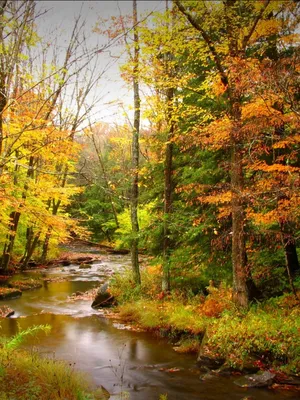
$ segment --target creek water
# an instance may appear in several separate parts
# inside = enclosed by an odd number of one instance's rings
[[[33,325],[48,324],[52,326],[51,333],[47,336],[42,333],[34,337],[27,337],[25,348],[37,348],[42,355],[68,361],[74,368],[85,372],[94,384],[104,386],[111,394],[111,399],[150,400],[158,400],[161,394],[167,394],[168,400],[239,400],[249,396],[254,400],[296,400],[297,394],[286,391],[276,391],[264,389],[246,389],[238,387],[233,382],[235,378],[215,377],[202,382],[199,378],[200,373],[195,364],[195,355],[178,355],[166,339],[156,337],[148,333],[128,331],[125,326],[105,317],[101,311],[91,309],[91,301],[83,300],[70,301],[68,297],[75,292],[79,291],[83,292],[97,286],[113,272],[129,264],[128,256],[106,256],[105,261],[94,262],[91,269],[79,269],[78,264],[62,268],[51,268],[38,273],[48,277],[65,277],[66,281],[56,281],[44,282],[43,288],[24,292],[21,298],[10,300],[0,301],[0,306],[5,304],[15,310],[14,316],[1,321],[1,334],[9,337],[18,332],[18,326],[24,329]],[[37,277],[37,272],[27,272],[21,277]],[[178,372],[167,372],[174,368]],[[14,279],[21,278],[17,275]]]

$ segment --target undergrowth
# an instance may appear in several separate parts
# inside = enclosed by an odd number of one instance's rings
[[[19,347],[28,335],[35,335],[41,331],[49,333],[51,329],[49,325],[40,325],[31,327],[18,333],[10,339],[1,338],[0,351],[0,400],[10,400],[14,399],[31,400],[103,400],[108,398],[101,389],[93,392],[89,386],[85,377],[73,369],[71,365],[64,362],[53,359],[43,358],[35,351],[23,351]]]
[[[129,271],[125,274],[115,277],[110,289],[113,295],[117,298],[119,312],[122,319],[135,323],[149,330],[165,332],[180,332],[182,337],[175,348],[179,352],[198,352],[200,349],[212,357],[221,357],[226,359],[227,364],[238,369],[242,369],[244,365],[250,362],[262,368],[273,368],[288,373],[300,374],[300,310],[295,298],[291,293],[260,303],[252,304],[248,311],[242,310],[237,308],[231,299],[232,295],[231,289],[221,284],[217,289],[213,284],[207,287],[207,295],[199,294],[195,296],[190,295],[175,288],[170,295],[162,294],[160,287],[160,275],[159,268],[151,267],[142,271],[142,286],[135,288]]]

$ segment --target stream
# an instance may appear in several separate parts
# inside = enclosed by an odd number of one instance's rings
[[[287,391],[276,391],[264,389],[246,389],[238,387],[233,382],[235,377],[213,377],[205,382],[199,379],[200,373],[195,364],[196,355],[182,355],[176,353],[166,339],[156,337],[148,333],[129,331],[123,325],[105,317],[101,311],[92,309],[90,300],[69,301],[68,296],[78,291],[83,292],[98,286],[113,272],[121,269],[130,263],[128,256],[109,255],[102,261],[94,262],[91,269],[79,269],[79,265],[71,265],[67,267],[46,269],[41,272],[29,271],[13,278],[24,280],[24,276],[36,278],[40,274],[46,277],[66,277],[65,281],[45,282],[42,288],[24,292],[20,298],[0,302],[0,306],[6,304],[15,311],[14,316],[1,320],[1,334],[10,337],[18,331],[18,324],[23,329],[33,325],[48,324],[52,326],[51,333],[47,336],[42,333],[33,338],[27,337],[25,348],[37,348],[42,355],[67,360],[74,368],[85,372],[93,383],[104,386],[111,394],[111,399],[150,400],[158,400],[160,394],[167,394],[167,400],[240,400],[250,396],[254,400],[281,400],[285,399],[296,400],[298,395]],[[167,372],[175,367],[178,372]],[[126,391],[129,397],[119,394]]]

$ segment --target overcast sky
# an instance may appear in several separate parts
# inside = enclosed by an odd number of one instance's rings
[[[51,31],[55,31],[59,30],[60,36],[61,46],[67,45],[74,23],[75,18],[80,14],[86,21],[86,33],[88,37],[91,33],[91,45],[96,45],[97,42],[104,45],[108,40],[92,32],[99,17],[106,18],[120,15],[120,10],[123,15],[132,14],[132,1],[104,1],[100,0],[96,1],[48,1],[38,0],[38,11],[48,10],[48,11],[37,20],[38,30],[41,36],[47,36],[51,42]],[[92,119],[107,122],[121,122],[123,112],[121,107],[111,103],[117,102],[129,105],[132,101],[133,95],[126,87],[119,74],[118,60],[114,58],[114,64],[110,66],[109,70],[101,80],[100,88],[97,88],[103,99],[96,109],[96,116]],[[137,4],[139,13],[143,14],[164,9],[166,0],[154,1],[147,0],[143,1],[138,0]],[[113,61],[108,56],[112,53],[118,54],[121,50],[116,49],[101,55],[101,63],[102,67]],[[133,115],[130,111],[128,115]]]

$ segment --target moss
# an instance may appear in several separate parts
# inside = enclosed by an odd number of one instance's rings
[[[199,352],[201,344],[201,338],[185,336],[183,336],[181,340],[175,345],[174,350],[179,353],[193,353],[197,354]]]
[[[9,299],[20,297],[22,294],[22,292],[20,290],[13,288],[0,287],[0,300],[4,300]]]

